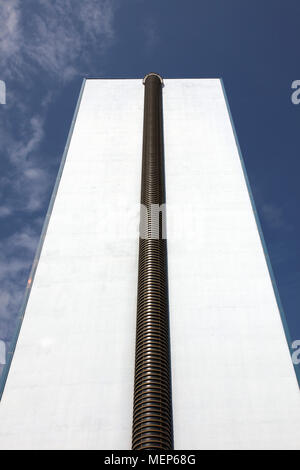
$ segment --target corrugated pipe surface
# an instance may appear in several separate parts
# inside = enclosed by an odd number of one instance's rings
[[[167,242],[165,236],[165,189],[162,110],[162,78],[155,74],[149,74],[144,78],[145,92],[141,197],[141,222],[139,246],[139,262],[137,308],[136,349],[132,448],[136,450],[149,449],[156,449],[169,450],[173,448],[171,384],[168,303],[167,248]]]

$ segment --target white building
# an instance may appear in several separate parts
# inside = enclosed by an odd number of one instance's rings
[[[84,82],[28,287],[28,302],[21,316],[25,315],[0,405],[0,449],[131,449],[131,435],[134,368],[138,236],[144,88],[140,79],[125,80],[93,79]],[[167,222],[174,434],[175,449],[300,449],[300,394],[283,327],[284,316],[277,304],[251,197],[239,154],[221,81],[217,79],[166,79],[163,91],[164,135],[168,218]]]

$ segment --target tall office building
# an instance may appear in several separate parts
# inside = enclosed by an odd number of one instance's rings
[[[164,79],[151,73],[144,80],[136,79],[87,79],[83,85],[40,242],[20,319],[20,330],[14,355],[10,354],[2,382],[3,393],[0,405],[0,449],[128,449],[132,448],[193,449],[300,449],[300,393],[285,337],[288,333],[264,245],[242,158],[239,153],[222,84],[219,79]],[[152,206],[158,207],[159,223],[149,225],[159,230],[153,240],[145,228],[139,233],[139,214],[148,214]],[[166,214],[160,211],[166,202]]]

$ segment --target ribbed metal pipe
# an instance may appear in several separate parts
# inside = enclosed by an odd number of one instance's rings
[[[165,188],[163,142],[162,103],[162,78],[155,74],[148,74],[144,80],[145,90],[141,198],[141,204],[147,208],[147,223],[146,232],[140,233],[139,248],[139,262],[137,308],[136,348],[133,424],[133,439],[132,446],[133,450],[154,449],[169,450],[173,448],[171,385],[169,331],[168,304],[167,249],[167,242],[164,236],[164,217],[154,219],[151,215],[151,208],[165,203]],[[159,224],[158,236],[153,236],[153,225]],[[145,226],[145,209],[141,213],[141,226]]]

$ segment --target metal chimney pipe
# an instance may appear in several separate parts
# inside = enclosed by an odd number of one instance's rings
[[[164,154],[163,145],[162,94],[163,79],[158,75],[151,73],[144,78],[145,89],[141,197],[141,218],[139,248],[139,260],[137,309],[135,375],[132,449],[137,450],[169,450],[173,449],[173,437],[172,414],[169,325],[167,258],[167,241],[165,237],[165,225],[164,210],[160,213],[159,209],[164,209],[165,201]]]

